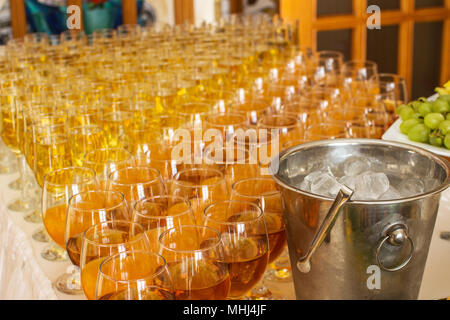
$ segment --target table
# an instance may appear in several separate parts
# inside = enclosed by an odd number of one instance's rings
[[[8,184],[17,178],[18,173],[7,175],[0,175],[0,299],[50,299],[83,300],[83,296],[73,296],[62,294],[52,287],[52,283],[71,266],[71,262],[50,262],[43,259],[39,254],[48,244],[36,242],[31,237],[32,233],[43,224],[31,224],[23,220],[24,214],[7,210],[7,204],[18,197],[20,193],[8,188]],[[441,231],[450,231],[450,189],[443,194],[423,279],[419,299],[441,299],[445,297],[450,297],[450,241],[443,241],[439,236]],[[275,287],[289,299],[295,298],[291,282]]]

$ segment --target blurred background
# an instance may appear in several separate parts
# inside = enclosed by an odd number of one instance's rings
[[[435,88],[450,79],[450,0],[137,0],[138,22],[142,25],[155,24],[181,24],[187,22],[199,24],[205,21],[212,24],[219,23],[221,19],[229,19],[231,15],[252,15],[264,13],[270,16],[278,16],[299,26],[299,41],[301,46],[309,46],[317,50],[335,50],[343,52],[346,59],[365,59],[375,61],[379,66],[379,72],[388,73],[397,73],[405,77],[408,83],[412,99],[431,95]],[[65,0],[25,0],[28,32],[60,33],[66,29]],[[83,8],[85,32],[90,34],[94,29],[115,27],[123,23],[121,0],[109,0],[100,6],[92,6],[92,2],[104,2],[100,0],[83,0]],[[14,4],[23,0],[0,0],[0,42],[4,44],[12,35],[11,27],[10,2]],[[366,8],[370,5],[378,5],[381,10],[381,29],[367,30],[366,22],[369,15]]]

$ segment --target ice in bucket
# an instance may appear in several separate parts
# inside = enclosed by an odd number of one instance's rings
[[[409,177],[380,171],[381,167],[377,158],[371,157],[365,157],[351,156],[342,163],[338,165],[331,163],[322,163],[323,167],[322,170],[312,172],[306,175],[303,180],[297,187],[305,191],[315,194],[335,198],[342,184],[355,191],[352,200],[392,200],[410,197],[422,194],[425,190],[425,186],[423,181],[419,179],[407,179]],[[431,186],[435,186],[439,183],[437,179],[428,179],[427,183]],[[389,173],[393,178],[389,180]],[[397,181],[397,185],[390,181]]]

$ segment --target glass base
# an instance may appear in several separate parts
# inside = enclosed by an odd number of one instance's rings
[[[271,291],[265,286],[262,284],[254,288],[249,292],[245,298],[247,300],[273,300],[273,295]]]
[[[83,291],[81,287],[80,276],[79,272],[74,271],[74,273],[66,273],[60,276],[59,276],[54,285],[58,291],[59,291],[65,294],[72,295],[82,295]]]
[[[17,172],[17,167],[12,165],[10,165],[0,164],[0,174],[11,174]]]
[[[52,245],[44,249],[41,253],[42,258],[49,261],[66,261],[68,260],[67,253],[65,250],[55,244]]]
[[[24,216],[24,220],[27,222],[32,223],[41,223],[42,221],[42,219],[40,213],[37,211],[35,210],[31,212],[31,213]]]
[[[18,199],[12,203],[8,205],[8,209],[13,211],[22,212],[27,212],[32,209],[30,203],[24,201],[20,199]]]
[[[9,183],[8,187],[13,190],[20,191],[22,188],[22,184],[20,178],[16,179],[18,180],[15,180],[10,183]]]
[[[38,242],[46,243],[50,241],[50,239],[48,234],[44,228],[40,228],[33,233],[32,238],[34,240]]]
[[[276,268],[278,269],[274,269],[268,270],[267,274],[264,278],[268,281],[283,282],[290,282],[293,280],[292,277],[292,272],[290,268]]]

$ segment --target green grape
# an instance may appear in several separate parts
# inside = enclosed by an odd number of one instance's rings
[[[405,121],[409,119],[414,117],[415,112],[414,111],[411,107],[408,106],[403,108],[400,113],[400,117],[401,117],[403,121]]]
[[[450,103],[450,94],[446,94],[448,95],[441,95],[440,98],[441,99],[445,100],[445,102],[446,100],[449,105]]]
[[[446,135],[449,133],[450,133],[450,120],[444,120],[446,121],[442,121],[439,126],[439,130],[441,134]]]
[[[396,108],[395,112],[397,115],[401,115],[400,114],[403,109],[403,108],[408,107],[407,105],[403,104],[402,104]]]
[[[432,104],[428,102],[423,102],[425,103],[422,103],[418,110],[421,116],[424,117],[428,114],[432,112]]]
[[[440,113],[429,113],[429,114],[425,116],[424,121],[425,125],[429,128],[431,129],[435,129],[439,127],[440,123],[444,121],[445,120],[444,116]]]
[[[447,134],[445,137],[444,144],[447,149],[450,149],[450,134]]]
[[[450,107],[447,101],[443,99],[440,98],[433,102],[433,112],[438,113],[446,113],[450,111]]]
[[[425,143],[428,142],[429,134],[430,130],[423,124],[417,124],[409,130],[408,134],[408,138],[412,141]]]
[[[418,119],[413,118],[402,122],[402,123],[400,126],[400,130],[403,134],[407,135],[411,128],[420,123],[420,120]]]
[[[414,101],[410,103],[410,105],[414,110],[414,111],[418,112],[420,107],[422,104],[422,102],[420,101]]]
[[[443,138],[434,134],[430,134],[429,137],[429,141],[431,145],[438,147],[442,147],[444,140],[443,142]]]
[[[450,114],[449,112],[446,116],[446,120],[450,120]]]

